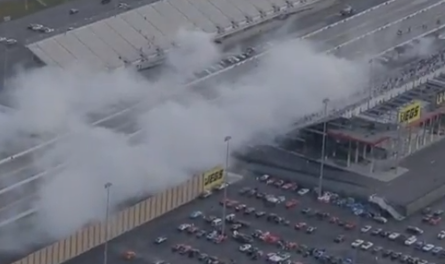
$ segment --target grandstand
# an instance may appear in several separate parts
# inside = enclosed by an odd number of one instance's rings
[[[443,147],[442,141],[445,122],[443,115],[445,111],[445,77],[444,73],[445,59],[445,50],[438,50],[437,53],[421,58],[396,71],[396,75],[387,76],[381,80],[374,91],[379,94],[381,89],[387,91],[404,84],[409,80],[415,80],[410,88],[391,94],[389,98],[377,99],[377,103],[362,102],[362,106],[357,106],[347,114],[327,117],[326,121],[325,168],[326,188],[367,199],[377,205],[395,218],[400,220],[445,195],[445,179],[439,176],[441,169],[431,170],[426,174],[424,170],[433,166],[430,162],[435,159],[439,148]],[[242,161],[248,163],[247,167],[254,172],[286,175],[290,177],[297,177],[311,186],[315,186],[319,175],[324,121],[319,119],[317,123],[302,128],[299,126],[280,140],[280,147],[262,146],[239,156]],[[422,176],[421,183],[417,180]]]
[[[175,45],[174,39],[179,29],[198,29],[208,33],[215,34],[215,40],[247,29],[264,22],[284,15],[293,13],[319,1],[317,0],[198,0],[183,1],[165,0],[137,8],[52,37],[28,44],[27,47],[42,61],[48,65],[65,68],[76,62],[83,61],[98,69],[114,69],[132,65],[140,69],[149,67],[163,59],[165,52]]]

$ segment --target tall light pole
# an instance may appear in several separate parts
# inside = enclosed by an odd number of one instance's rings
[[[368,63],[369,63],[369,69],[370,73],[369,82],[367,104],[368,110],[370,107],[370,101],[372,97],[374,91],[373,90],[374,86],[373,88],[374,83],[373,82],[374,74],[373,63],[373,59],[370,59]]]
[[[108,262],[108,251],[109,231],[109,224],[110,204],[110,193],[112,185],[112,183],[108,182],[104,185],[104,187],[106,191],[106,206],[105,225],[105,235],[104,250],[103,255],[104,253],[103,264],[107,264]]]
[[[223,191],[223,198],[224,204],[223,202],[222,221],[222,226],[221,233],[225,235],[226,219],[226,213],[227,211],[226,204],[228,184],[228,170],[229,166],[230,148],[230,141],[232,138],[231,136],[227,136],[223,139],[226,144],[226,152],[224,169],[223,182],[227,184]]]
[[[324,173],[325,157],[326,142],[327,126],[328,106],[329,100],[330,99],[327,98],[323,99],[324,109],[323,126],[322,145],[321,153],[320,170],[318,186],[318,197],[322,197],[322,189]]]

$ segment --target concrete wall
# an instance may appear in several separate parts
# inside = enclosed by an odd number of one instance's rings
[[[111,217],[108,226],[108,240],[115,238],[164,214],[195,199],[204,189],[204,178],[208,177],[209,172],[196,176],[180,185],[153,196]],[[106,223],[98,223],[89,226],[66,238],[31,254],[24,258],[11,264],[59,264],[76,257],[105,242],[105,237]]]

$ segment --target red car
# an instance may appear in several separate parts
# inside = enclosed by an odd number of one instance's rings
[[[429,224],[434,225],[436,225],[440,223],[441,221],[441,217],[433,217],[429,220]]]
[[[292,191],[297,191],[299,187],[296,183],[292,183],[292,185],[290,189]]]
[[[287,183],[285,184],[280,187],[284,190],[288,190],[292,187],[292,183]]]
[[[224,242],[227,238],[227,236],[223,235],[218,235],[218,236],[214,238],[213,242],[217,244]]]
[[[292,200],[287,201],[285,205],[287,209],[290,209],[294,207],[299,203],[298,200],[294,199],[290,199]]]
[[[197,227],[193,225],[192,225],[187,228],[187,232],[190,234],[194,234],[195,233],[199,230],[198,227]]]

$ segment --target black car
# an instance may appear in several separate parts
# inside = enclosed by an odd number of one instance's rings
[[[316,231],[317,228],[312,226],[309,226],[308,228],[307,226],[306,233],[311,234]]]
[[[111,2],[111,0],[101,0],[101,4],[107,4]]]
[[[339,243],[343,242],[345,240],[345,236],[343,235],[338,235],[334,240],[334,242]]]
[[[392,260],[396,260],[402,256],[403,254],[399,252],[393,252],[390,257]]]
[[[382,231],[381,233],[380,231],[380,235],[379,233],[380,237],[384,238],[389,236],[391,233],[392,232],[386,231]]]
[[[255,195],[257,199],[262,199],[266,196],[265,193],[261,192],[257,191],[259,192],[256,192],[256,195]]]
[[[198,230],[195,235],[197,238],[200,238],[206,235],[208,233],[204,230]]]
[[[246,187],[245,187],[241,189],[237,192],[241,195],[244,195],[248,193],[251,189],[252,188]]]
[[[435,210],[437,211],[433,212],[433,215],[436,216],[440,216],[444,214],[444,211],[442,210]]]
[[[77,9],[73,9],[75,8],[69,10],[69,14],[72,15],[79,13],[79,10]]]
[[[371,236],[372,235],[376,236],[383,232],[383,229],[379,228],[374,230],[371,232]]]
[[[402,255],[400,258],[400,260],[402,263],[407,262],[410,257],[409,255]]]
[[[388,257],[392,255],[393,251],[388,249],[387,249],[383,251],[382,254],[383,257]]]
[[[305,214],[309,214],[312,210],[311,208],[305,208],[301,210],[301,213]]]
[[[253,207],[249,207],[244,210],[244,214],[249,215],[255,212],[256,209]]]

